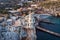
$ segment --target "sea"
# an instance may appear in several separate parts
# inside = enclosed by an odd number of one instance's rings
[[[39,26],[40,26],[51,31],[58,33],[60,33],[60,17],[48,16],[50,17],[45,18],[47,19],[51,22],[54,24],[43,23],[45,22],[39,22]],[[37,33],[37,40],[60,40],[60,37],[56,36],[53,35],[46,32],[44,32],[40,30],[35,30],[37,31],[36,35]]]

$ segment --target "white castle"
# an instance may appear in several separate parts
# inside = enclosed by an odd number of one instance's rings
[[[26,32],[28,36],[27,36],[26,40],[36,40],[36,32],[34,23],[35,23],[34,13],[30,13],[30,14],[24,17],[24,22],[23,29],[24,27],[23,31],[25,28],[25,32]]]

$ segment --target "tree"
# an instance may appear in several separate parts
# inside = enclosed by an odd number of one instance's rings
[[[7,14],[8,13],[7,10],[3,9],[5,10],[1,9],[0,10],[0,14]]]
[[[21,7],[20,5],[16,5],[12,8],[16,10],[17,9]]]

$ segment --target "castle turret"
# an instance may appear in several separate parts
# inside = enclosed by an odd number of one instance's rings
[[[27,37],[24,39],[29,40],[36,40],[36,34],[35,25],[34,27],[35,20],[33,15],[34,14],[30,12],[30,14],[25,17],[25,22],[24,29],[27,34]]]

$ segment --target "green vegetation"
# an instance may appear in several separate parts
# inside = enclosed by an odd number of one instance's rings
[[[7,14],[8,13],[6,9],[0,9],[0,14]]]
[[[12,8],[16,10],[17,9],[21,7],[22,6],[16,5]]]
[[[24,8],[25,7],[29,6],[29,3],[23,3]]]
[[[14,8],[12,9],[16,9],[15,10],[21,7],[22,6],[20,5],[16,5],[12,7]],[[24,5],[22,7],[28,7],[29,5],[30,4],[26,2],[22,4]]]

